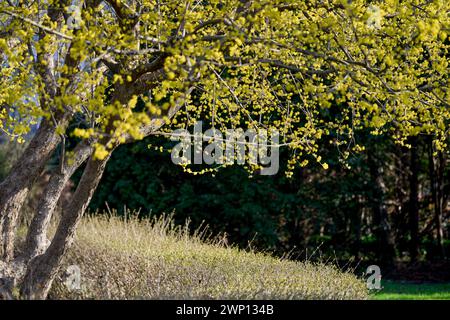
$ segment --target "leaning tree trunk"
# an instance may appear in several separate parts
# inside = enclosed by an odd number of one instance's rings
[[[62,217],[52,241],[45,253],[36,257],[29,262],[27,269],[21,288],[21,297],[27,299],[45,299],[51,287],[51,285],[59,269],[63,257],[72,244],[76,228],[87,207],[100,180],[109,157],[103,160],[96,160],[91,156],[83,173],[82,177],[72,198],[68,206],[63,209]]]
[[[30,189],[43,170],[46,163],[58,144],[60,139],[56,133],[53,125],[49,121],[43,120],[38,128],[37,132],[20,158],[7,177],[0,185],[0,249],[1,259],[5,261],[10,261],[14,255],[14,244],[18,218],[20,210],[27,196]]]
[[[89,144],[81,143],[73,150],[73,155],[65,160],[61,168],[56,168],[52,174],[49,181],[46,186],[41,198],[38,204],[37,211],[33,218],[28,230],[25,247],[25,251],[22,257],[24,261],[28,261],[36,256],[41,254],[46,250],[48,245],[47,230],[58,202],[67,182],[74,173],[89,156],[92,152],[92,148]]]
[[[0,297],[12,298],[12,289],[19,287],[21,298],[30,299],[46,299],[53,281],[60,267],[63,258],[73,241],[76,228],[88,205],[96,189],[112,152],[119,143],[115,141],[107,158],[102,160],[96,160],[92,155],[89,159],[80,181],[68,205],[63,208],[62,216],[54,236],[49,246],[47,248],[46,232],[52,213],[55,209],[56,203],[62,192],[64,185],[76,169],[92,151],[90,146],[79,145],[75,150],[75,161],[71,162],[72,158],[63,163],[63,174],[54,174],[50,180],[39,206],[39,210],[34,218],[27,237],[27,243],[31,244],[31,248],[11,262],[3,265],[0,260]],[[140,129],[145,137],[163,126],[165,122],[159,118],[155,118],[147,125]],[[180,98],[174,107],[170,108],[165,116],[172,117],[180,108],[184,99]],[[135,141],[130,137],[126,137],[125,142]],[[189,88],[187,95],[191,92],[193,88]],[[1,283],[6,280],[6,284]]]

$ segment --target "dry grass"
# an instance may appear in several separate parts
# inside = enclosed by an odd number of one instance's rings
[[[76,242],[64,262],[65,266],[76,265],[81,269],[81,290],[69,291],[64,283],[64,275],[60,274],[52,289],[50,298],[57,299],[366,299],[368,295],[363,282],[350,273],[344,273],[331,266],[296,262],[274,258],[265,254],[244,251],[231,247],[227,247],[219,240],[205,240],[202,234],[189,235],[188,228],[176,228],[172,223],[170,217],[140,221],[136,218],[122,219],[110,216],[85,217],[78,230]]]

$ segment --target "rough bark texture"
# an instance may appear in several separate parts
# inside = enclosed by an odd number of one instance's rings
[[[95,160],[91,155],[76,190],[67,206],[63,208],[62,218],[58,226],[54,237],[48,246],[47,231],[48,225],[64,186],[70,177],[92,152],[90,146],[81,144],[75,150],[75,157],[64,162],[60,170],[53,173],[45,189],[27,235],[25,252],[14,260],[12,253],[8,257],[8,262],[4,267],[0,264],[0,299],[3,292],[3,298],[11,298],[14,287],[20,286],[20,292],[21,298],[30,299],[45,299],[61,264],[62,259],[72,243],[77,225],[85,211],[100,180],[109,157],[103,160]],[[60,139],[55,133],[53,127],[46,123],[39,130],[22,158],[8,179],[5,186],[11,185],[11,191],[2,193],[3,199],[12,206],[16,206],[18,212],[29,190],[38,176],[42,171],[52,152],[56,147]],[[153,119],[149,124],[141,129],[144,136],[148,135],[160,128],[165,122],[160,119]],[[174,107],[168,110],[166,116],[172,117],[179,109],[185,98],[180,98]],[[116,94],[120,93],[118,101],[126,102],[128,92],[119,89]],[[8,273],[4,270],[10,270],[15,263],[19,263],[24,266]],[[14,236],[16,230],[8,228],[8,235]],[[9,207],[3,204],[2,199],[2,206],[5,212],[9,214]],[[9,215],[5,214],[0,217],[4,222]],[[193,88],[189,88],[185,95],[189,95]],[[19,183],[14,180],[15,175],[20,178]],[[1,223],[0,228],[5,228],[5,224]],[[134,140],[127,137],[126,142]],[[13,246],[8,251],[13,252]],[[26,191],[20,193],[21,189]]]
[[[29,227],[26,240],[24,260],[28,261],[38,255],[42,254],[47,248],[49,242],[47,238],[47,230],[53,214],[57,206],[57,203],[67,182],[76,170],[87,159],[93,150],[88,144],[81,143],[74,149],[74,155],[66,160],[62,168],[58,168],[54,170],[39,202],[37,210]]]
[[[78,186],[68,206],[64,208],[62,217],[52,241],[45,253],[36,257],[30,261],[21,288],[21,297],[27,299],[45,299],[53,281],[59,269],[63,257],[72,244],[76,228],[90,201],[104,171],[108,158],[103,160],[96,160],[91,157],[88,162]]]
[[[53,118],[54,124],[45,119],[41,121],[40,127],[23,154],[6,179],[0,186],[0,226],[1,258],[6,261],[11,261],[14,257],[14,244],[18,218],[20,210],[27,196],[30,189],[42,171],[47,161],[61,139],[55,131],[56,124],[64,128],[67,123],[68,114],[61,113],[58,111],[54,111]],[[48,97],[41,96],[39,99],[42,106],[47,105],[58,93],[58,86],[54,74],[54,54],[47,52],[37,52],[37,59],[47,63],[38,64],[36,70],[43,80]],[[51,20],[60,26],[64,18],[61,10],[51,8],[48,13]],[[39,34],[40,39],[48,35],[46,32],[40,29]]]
[[[59,142],[60,138],[55,132],[54,126],[50,122],[43,120],[36,134],[8,176],[0,185],[0,216],[1,246],[0,250],[1,256],[4,261],[10,261],[14,255],[14,244],[17,222],[20,210],[26,198],[31,187],[41,173],[46,163]]]
[[[15,260],[7,263],[0,261],[0,300],[12,300],[18,297],[14,295],[14,290],[17,286],[23,276],[25,271],[26,265],[23,261]]]

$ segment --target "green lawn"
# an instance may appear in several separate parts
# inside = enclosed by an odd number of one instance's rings
[[[437,284],[427,283],[420,284],[412,283],[408,283],[389,281],[383,281],[382,284],[383,289],[380,292],[373,294],[373,298],[379,300],[429,300],[433,299],[446,300],[450,300],[450,283]]]

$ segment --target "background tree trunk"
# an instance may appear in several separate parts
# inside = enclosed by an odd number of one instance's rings
[[[374,193],[372,201],[373,221],[375,233],[378,244],[378,251],[379,259],[384,263],[390,265],[394,263],[395,253],[395,243],[390,224],[386,204],[386,187],[383,175],[383,166],[376,161],[372,151],[369,151],[368,158],[369,168],[372,180],[374,184]]]
[[[412,262],[418,261],[419,253],[419,212],[418,189],[418,173],[419,169],[418,156],[418,138],[413,136],[410,140],[411,147],[410,152],[410,177],[409,182],[410,186],[409,209],[409,216],[410,238],[410,257]]]
[[[444,199],[444,171],[446,160],[443,152],[439,151],[438,153],[437,166],[438,164],[436,182],[437,180],[436,189],[435,211],[436,231],[437,237],[438,249],[442,257],[446,256],[444,245],[444,236],[442,219],[443,215]]]
[[[431,189],[432,201],[433,206],[434,210],[434,221],[438,251],[442,258],[445,256],[443,242],[442,214],[443,204],[443,192],[442,188],[443,184],[443,156],[442,152],[437,153],[439,158],[435,159],[433,145],[432,137],[430,135],[428,142],[428,155],[429,173]]]

